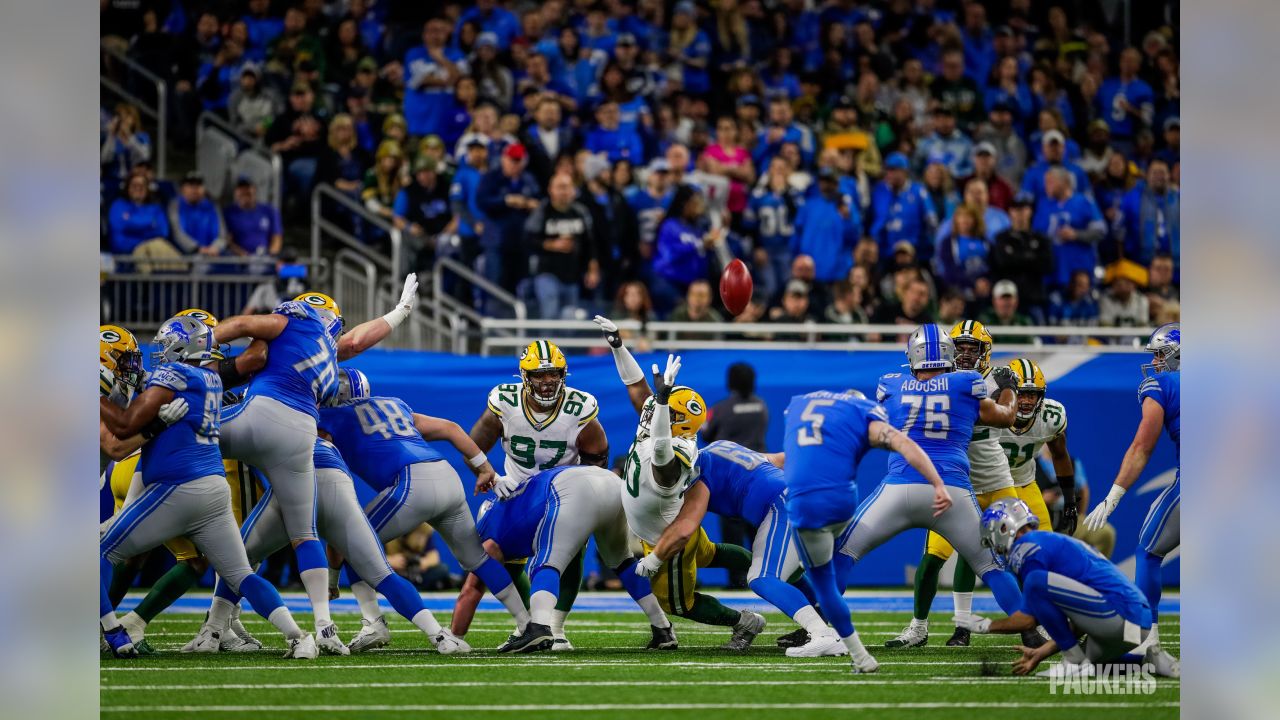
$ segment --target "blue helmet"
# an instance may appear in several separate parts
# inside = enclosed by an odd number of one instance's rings
[[[906,353],[911,371],[937,369],[949,371],[955,369],[955,345],[948,333],[936,324],[928,323],[916,329],[909,337]]]
[[[1142,370],[1145,376],[1149,372],[1169,372],[1178,371],[1180,367],[1180,326],[1178,322],[1164,324],[1154,331],[1145,347],[1147,351],[1152,353],[1153,359],[1152,363],[1142,365]]]
[[[1039,519],[1024,501],[1016,498],[1004,498],[994,502],[986,509],[981,518],[981,544],[991,549],[1002,557],[1008,554],[1020,530],[1027,525],[1034,530],[1039,529]]]
[[[352,401],[370,397],[371,393],[370,384],[364,373],[354,368],[343,367],[338,370],[338,389],[333,401],[336,406]]]

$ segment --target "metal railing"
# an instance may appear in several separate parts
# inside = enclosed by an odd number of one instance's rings
[[[909,333],[911,328],[901,325],[805,323],[701,323],[619,320],[617,326],[637,339],[627,341],[653,349],[828,350],[834,351],[875,350],[901,351],[904,345],[896,339]],[[1141,344],[1155,328],[1118,328],[1039,326],[989,326],[989,330],[994,337],[1033,337],[1034,343],[999,343],[1000,351],[1065,354],[1142,353]],[[481,354],[521,348],[534,337],[551,335],[560,346],[568,348],[600,347],[600,331],[592,322],[584,320],[559,320],[482,318],[478,323],[482,329]],[[1121,340],[1121,344],[1057,344],[1041,342],[1042,337],[1052,338]],[[862,338],[869,335],[880,336],[881,340],[871,341]]]
[[[511,292],[492,282],[472,269],[451,258],[438,257],[433,268],[433,300],[437,308],[445,310],[469,321],[477,327],[483,327],[483,323],[489,319],[471,304],[460,300],[445,290],[446,272],[457,277],[451,278],[456,282],[464,282],[486,294],[490,299],[509,309],[517,323],[529,322],[526,304]]]
[[[369,260],[353,250],[343,248],[335,255],[333,263],[332,295],[342,310],[345,324],[352,327],[375,317],[377,306],[377,268]]]
[[[206,177],[206,183],[219,194],[224,196],[228,193],[216,191],[234,183],[233,170],[237,163],[245,159],[247,155],[255,158],[268,169],[267,176],[262,178],[262,172],[246,172],[264,192],[261,193],[260,200],[280,210],[283,203],[283,162],[280,154],[271,150],[259,139],[243,133],[222,117],[214,113],[205,111],[198,117],[196,126],[197,164],[204,156],[203,149],[211,133],[216,132],[225,136],[235,147],[235,155],[229,159],[226,167],[221,169],[222,177],[214,179]],[[203,173],[210,175],[214,169],[200,167]]]
[[[385,219],[370,211],[361,204],[328,184],[318,184],[313,191],[311,198],[311,251],[313,260],[320,257],[322,250],[322,242],[326,237],[335,240],[356,251],[372,262],[380,269],[394,276],[404,271],[403,238],[401,231]],[[391,252],[389,256],[371,247],[331,220],[324,216],[324,206],[326,201],[338,204],[360,218],[361,222],[370,224],[386,233],[390,237]]]
[[[155,105],[141,97],[104,72],[100,74],[100,85],[123,100],[137,107],[141,114],[152,119],[156,129],[154,148],[154,165],[157,177],[166,178],[167,162],[167,99],[168,91],[164,81],[139,63],[105,44],[100,47],[102,52],[145,81],[150,86],[154,86],[155,98]]]

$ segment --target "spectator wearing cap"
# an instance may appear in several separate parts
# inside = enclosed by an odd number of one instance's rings
[[[928,259],[932,254],[932,245],[938,221],[927,191],[909,178],[908,171],[909,162],[904,154],[894,152],[885,159],[885,175],[883,180],[876,185],[872,193],[870,235],[878,243],[881,258],[889,258],[892,249],[900,240],[909,242],[921,258]]]
[[[595,112],[596,124],[587,132],[584,147],[588,152],[605,154],[610,163],[625,159],[635,163],[643,162],[644,158],[643,142],[637,132],[621,128],[618,103],[607,99],[597,107]]]
[[[771,161],[763,184],[752,191],[743,216],[744,229],[755,239],[753,257],[757,277],[761,280],[761,289],[768,298],[773,299],[779,297],[788,274],[793,254],[792,244],[796,232],[795,221],[803,201],[801,193],[793,188],[788,181],[792,169],[785,159],[778,157]]]
[[[916,148],[915,157],[916,168],[923,170],[930,157],[946,157],[949,174],[954,178],[966,177],[974,172],[971,157],[973,153],[973,144],[969,137],[957,127],[955,115],[949,106],[939,105],[932,114],[933,130],[919,142]]]
[[[1009,280],[1000,280],[992,288],[992,306],[978,315],[978,321],[989,327],[1007,327],[1032,326],[1033,322],[1030,317],[1019,311],[1019,298],[1017,285]],[[1039,344],[1038,337],[1013,335],[1001,332],[995,334],[1001,343],[1014,344]]]
[[[1129,47],[1121,52],[1118,64],[1118,75],[1105,80],[1100,87],[1095,99],[1095,112],[1108,121],[1115,144],[1123,152],[1131,151],[1138,131],[1151,126],[1154,118],[1154,93],[1151,87],[1138,76],[1141,65],[1141,53],[1135,48]]]
[[[153,196],[146,175],[140,172],[133,172],[125,183],[125,193],[111,204],[108,216],[111,252],[117,254],[133,254],[148,245],[168,245],[172,255],[179,254],[169,243],[170,227],[166,213]]]
[[[493,34],[497,42],[497,48],[502,51],[507,50],[515,39],[521,35],[520,21],[515,14],[505,8],[502,0],[476,0],[476,2],[459,16],[455,31],[460,32],[463,25],[469,22],[474,23],[484,32]]]
[[[232,124],[240,131],[252,137],[261,138],[265,136],[275,116],[281,112],[283,104],[272,88],[261,83],[260,69],[256,64],[246,63],[241,69],[237,88],[232,92],[228,101],[227,109]]]
[[[538,205],[542,193],[540,184],[527,170],[527,153],[525,147],[517,143],[508,146],[502,151],[498,168],[483,174],[476,192],[480,209],[489,222],[485,223],[481,239],[485,275],[487,279],[509,290],[515,290],[518,282],[528,275],[528,258],[523,241],[524,225],[530,214]]]
[[[715,127],[715,142],[706,147],[698,160],[698,166],[702,172],[727,178],[729,185],[729,194],[727,200],[727,209],[736,216],[744,211],[747,201],[747,190],[755,180],[756,172],[750,154],[739,142],[739,126],[733,117],[726,115],[717,119]]]
[[[799,324],[812,323],[817,322],[812,312],[809,285],[801,280],[794,279],[787,282],[779,306],[770,309],[767,322],[778,324]],[[802,332],[774,333],[772,339],[778,342],[802,342],[808,339],[807,333]]]
[[[638,241],[638,255],[641,262],[637,271],[641,277],[647,277],[651,261],[653,257],[657,231],[672,197],[670,166],[665,158],[655,158],[648,166],[643,187],[633,188],[626,193],[626,201],[636,221]]]
[[[634,32],[623,31],[618,34],[614,50],[614,61],[623,74],[626,87],[642,102],[651,101],[665,83],[665,74],[655,68],[644,65],[640,60],[640,35]],[[644,37],[652,34],[652,30],[648,30],[643,33]],[[626,20],[634,20],[634,15],[628,15]],[[619,4],[625,11],[627,5]],[[627,23],[623,22],[619,26],[626,27]]]
[[[962,49],[944,51],[941,61],[941,74],[933,79],[929,86],[932,99],[942,106],[948,107],[956,116],[958,121],[963,127],[972,128],[984,118],[983,98],[976,81],[965,72],[965,57]]]
[[[499,39],[495,33],[487,31],[479,34],[476,40],[474,51],[470,58],[470,74],[476,81],[480,95],[495,101],[500,108],[506,109],[511,108],[514,92],[514,83],[511,71],[499,57]]]
[[[1042,146],[1044,153],[1044,160],[1037,162],[1028,169],[1023,177],[1021,189],[1033,194],[1039,202],[1047,195],[1046,176],[1051,170],[1057,169],[1066,173],[1072,192],[1084,195],[1091,195],[1091,185],[1087,173],[1078,165],[1065,159],[1066,143],[1064,135],[1057,129],[1046,131],[1042,137]]]
[[[1155,158],[1163,160],[1171,168],[1180,162],[1180,121],[1177,115],[1166,119],[1163,124],[1163,133],[1164,147],[1156,153]]]
[[[990,245],[981,216],[977,208],[967,205],[961,205],[955,209],[946,234],[940,234],[933,262],[936,275],[945,285],[961,291],[969,301],[986,294],[977,287],[989,285],[990,267],[989,263]]]
[[[327,63],[324,46],[316,36],[307,31],[307,14],[299,7],[290,7],[285,12],[284,17],[283,32],[268,45],[268,57],[288,68],[299,69],[303,63],[311,62],[311,71],[315,72],[321,81],[325,79]]]
[[[710,76],[708,70],[712,48],[710,39],[697,25],[695,3],[689,0],[680,0],[674,6],[666,53],[679,65],[682,90],[692,95],[704,95],[710,92]]]
[[[579,139],[575,131],[561,123],[563,107],[555,97],[543,95],[533,110],[534,122],[530,124],[524,134],[522,142],[529,152],[529,169],[542,185],[546,185],[553,173],[556,160],[563,155],[573,155],[579,148]]]
[[[708,253],[724,240],[722,230],[702,230],[706,215],[706,201],[701,191],[694,186],[686,184],[676,189],[665,216],[659,226],[656,239],[650,288],[655,307],[660,314],[668,313],[694,280],[707,278],[709,269]]]
[[[215,256],[223,254],[227,246],[227,229],[221,212],[215,203],[206,196],[203,176],[195,172],[186,174],[181,184],[179,197],[171,201],[168,210],[168,218],[174,244],[185,253]]]
[[[996,173],[1013,188],[1019,187],[1027,165],[1027,148],[1014,125],[1015,117],[1013,107],[1007,103],[997,103],[990,109],[988,122],[981,125],[975,136],[977,142],[986,142],[992,145],[996,152]]]
[[[319,160],[325,150],[325,125],[328,119],[327,112],[315,106],[315,95],[313,89],[305,83],[295,83],[289,96],[289,108],[275,119],[268,131],[265,140],[273,152],[281,153],[286,171],[287,189],[295,200],[308,197],[315,182]]]
[[[1106,223],[1099,209],[1090,197],[1075,192],[1070,174],[1063,167],[1050,168],[1045,177],[1046,194],[1037,203],[1032,227],[1054,241],[1055,271],[1049,282],[1055,286],[1064,287],[1073,271],[1080,270],[1093,271],[1099,265],[1098,246],[1106,232]]]
[[[993,144],[987,140],[975,144],[973,152],[973,173],[959,181],[967,197],[968,185],[974,182],[982,182],[985,187],[989,205],[1002,211],[1007,211],[1013,199],[1015,192],[1013,188],[998,172],[998,152]]]
[[[449,27],[445,20],[436,18],[425,22],[422,44],[407,51],[403,63],[405,75],[404,112],[410,134],[416,136],[441,133],[447,111],[450,107],[449,98],[459,77],[469,72],[469,65],[460,51],[448,47]]]
[[[769,101],[768,112],[768,123],[760,130],[752,157],[756,167],[766,167],[770,159],[781,152],[782,146],[788,143],[794,143],[800,151],[800,163],[796,165],[796,169],[811,167],[816,150],[812,129],[794,120],[794,115],[790,102],[783,98],[774,98]]]
[[[405,261],[411,266],[404,271],[420,271],[431,267],[439,235],[451,230],[455,223],[450,204],[448,183],[442,179],[438,161],[428,157],[419,157],[413,164],[413,179],[397,196],[393,207],[394,217],[393,222],[398,229],[405,233],[406,249]]]
[[[1047,300],[1043,280],[1053,274],[1053,243],[1042,233],[1031,228],[1035,201],[1029,193],[1019,193],[1010,209],[1010,227],[996,235],[989,261],[993,280],[1010,280],[1016,285],[1025,308],[1038,321],[1044,321],[1044,308]]]
[[[555,319],[568,317],[579,307],[581,290],[593,291],[601,285],[601,267],[596,252],[597,245],[590,211],[575,199],[575,190],[572,177],[566,173],[558,173],[549,182],[547,198],[539,203],[524,225],[524,244],[532,260],[532,285],[542,319]]]
[[[1099,324],[1104,327],[1146,327],[1150,320],[1150,312],[1149,301],[1145,293],[1138,289],[1147,287],[1148,273],[1146,268],[1128,260],[1121,260],[1108,266],[1105,278],[1107,290],[1099,300]],[[1129,342],[1122,338],[1113,338],[1113,344]]]
[[[1080,147],[1074,138],[1070,137],[1070,126],[1060,109],[1055,107],[1042,107],[1036,115],[1036,129],[1029,135],[1028,140],[1033,152],[1035,162],[1046,160],[1046,150],[1044,140],[1046,134],[1053,131],[1061,133],[1065,139],[1063,156],[1065,160],[1075,162],[1081,155]]]
[[[861,213],[855,198],[840,191],[838,173],[834,168],[825,167],[820,170],[816,187],[810,190],[796,215],[795,232],[792,243],[793,254],[804,254],[813,258],[817,270],[816,279],[825,285],[846,278],[853,265],[853,250],[862,235]]]
[[[1156,255],[1163,254],[1173,257],[1176,275],[1180,261],[1180,193],[1172,184],[1168,165],[1163,160],[1153,159],[1148,165],[1145,183],[1140,184],[1126,194],[1120,203],[1119,235],[1126,258],[1143,265],[1150,264]]]
[[[258,202],[256,187],[248,178],[237,179],[233,193],[233,202],[222,210],[228,234],[228,248],[234,254],[240,256],[265,255],[275,256],[279,254],[283,246],[283,232],[280,214],[273,206]]]

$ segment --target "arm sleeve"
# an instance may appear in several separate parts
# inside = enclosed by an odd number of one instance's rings
[[[670,421],[670,412],[668,404],[656,404],[651,422],[654,458],[653,462],[654,466],[667,466],[675,456],[672,440]]]
[[[628,386],[645,380],[645,376],[637,362],[625,345],[611,349],[620,378],[624,384]]]

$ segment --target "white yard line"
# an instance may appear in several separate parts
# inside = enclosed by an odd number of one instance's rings
[[[811,709],[850,710],[890,710],[899,709],[922,710],[985,709],[1027,709],[1090,708],[1105,709],[1126,708],[1143,709],[1158,708],[1179,708],[1178,702],[1066,702],[1059,700],[1054,702],[1032,703],[967,703],[949,702],[927,703],[757,703],[635,704],[477,705],[195,705],[102,707],[100,712],[123,713],[241,713],[330,712],[347,714],[363,712],[521,712],[554,711],[568,712],[704,710],[745,710],[749,711]]]
[[[738,681],[680,680],[646,681],[609,681],[597,680],[575,681],[503,681],[499,683],[474,681],[435,682],[283,683],[261,684],[135,684],[102,686],[101,691],[186,691],[247,690],[256,691],[323,688],[328,689],[380,689],[496,687],[593,687],[602,686],[625,687],[670,687],[811,686],[830,685],[971,685],[978,679],[984,684],[1027,684],[1044,678],[979,678],[925,677],[909,680],[850,678],[815,680],[764,680],[758,679]],[[1178,680],[1160,679],[1161,685],[1178,684]]]
[[[485,656],[469,655],[466,661],[443,660],[433,663],[312,663],[297,661],[266,664],[214,666],[153,666],[138,664],[101,667],[102,673],[174,672],[179,673],[235,671],[261,672],[268,669],[274,671],[302,670],[307,671],[375,669],[382,670],[417,669],[449,670],[462,667],[495,667],[508,666],[532,669],[562,670],[568,668],[594,667],[693,668],[715,670],[781,672],[830,672],[837,669],[845,669],[848,661],[840,658],[804,659],[777,657],[777,663],[743,662],[744,656],[736,656],[734,661],[678,661],[674,662],[598,659],[587,661],[562,660],[555,655],[525,657],[505,655]],[[981,666],[985,662],[980,660],[919,661],[886,659],[881,655],[885,668],[898,666],[927,667]],[[1003,659],[986,663],[1004,664]]]

